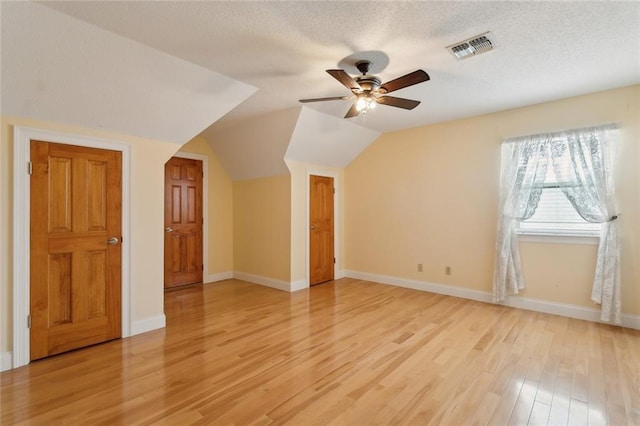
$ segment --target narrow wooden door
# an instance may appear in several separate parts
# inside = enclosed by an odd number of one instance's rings
[[[203,174],[202,161],[175,157],[167,162],[165,166],[165,236],[164,251],[165,255],[164,276],[164,284],[166,288],[195,283],[203,283],[203,224],[202,201],[202,184]]]
[[[310,175],[310,204],[309,208],[310,212],[310,235],[309,239],[310,243],[310,285],[314,285],[335,279],[334,278],[334,185],[333,178],[329,177]]]
[[[32,360],[121,337],[121,152],[35,141],[31,141],[32,171],[30,193],[30,313],[31,317],[30,340],[30,356]]]

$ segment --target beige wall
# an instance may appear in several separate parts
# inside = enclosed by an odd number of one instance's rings
[[[12,306],[13,288],[15,284],[12,280],[14,258],[12,237],[13,221],[12,213],[13,205],[13,125],[23,126],[92,137],[104,138],[131,145],[131,232],[129,236],[131,243],[131,288],[132,318],[133,322],[155,319],[163,314],[163,269],[156,266],[163,263],[163,215],[164,195],[163,191],[164,171],[164,164],[179,147],[179,145],[128,136],[118,135],[59,124],[11,117],[1,117],[0,168],[0,324],[0,353],[12,351],[12,341],[13,313]]]
[[[309,175],[330,176],[334,178],[334,184],[336,188],[336,200],[337,212],[334,218],[336,230],[335,236],[336,246],[336,266],[339,275],[344,263],[344,189],[344,169],[304,163],[287,160],[287,165],[291,174],[291,281],[295,283],[302,282],[308,284],[308,237],[309,233],[308,206]]]
[[[640,314],[640,221],[636,219],[640,213],[640,85],[613,90],[383,135],[345,169],[345,207],[346,269],[491,292],[497,212],[501,141],[508,137],[590,126],[615,122],[622,126],[617,183],[622,241],[623,313]],[[527,289],[520,295],[548,301],[595,307],[589,300],[596,248],[591,246],[525,242],[521,244]],[[452,275],[445,275],[445,266],[452,267]],[[424,265],[423,273],[416,270],[418,262]]]
[[[234,242],[233,246],[234,266],[234,271],[290,283],[291,219],[291,177],[287,175],[254,179],[233,182],[233,228]]]
[[[180,152],[185,152],[199,154],[207,156],[208,162],[208,269],[205,273],[204,280],[209,275],[229,273],[233,271],[233,186],[231,180],[207,141],[201,137],[196,137],[181,147]]]

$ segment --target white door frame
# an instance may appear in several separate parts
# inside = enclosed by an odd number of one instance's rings
[[[12,364],[14,369],[30,363],[30,334],[27,321],[30,310],[30,176],[28,172],[28,164],[30,160],[30,141],[34,140],[118,151],[122,153],[122,305],[122,337],[129,337],[131,328],[131,323],[130,252],[130,216],[131,212],[130,197],[130,167],[131,149],[129,145],[118,141],[26,127],[14,126],[13,203],[13,343]]]
[[[203,228],[202,229],[203,234],[202,238],[203,250],[203,284],[209,282],[208,253],[209,246],[208,237],[209,235],[208,228],[209,223],[208,210],[208,158],[206,155],[186,152],[179,151],[172,155],[173,157],[189,159],[202,161],[203,168],[202,197]]]
[[[340,271],[339,242],[339,175],[333,172],[313,170],[307,170],[306,183],[306,206],[305,229],[306,252],[305,261],[305,267],[306,287],[310,287],[310,241],[309,234],[310,202],[310,175],[325,177],[329,177],[333,178],[335,191],[334,196],[334,227],[333,231],[334,235],[334,256],[336,260],[334,264],[334,280],[342,277],[337,273]]]

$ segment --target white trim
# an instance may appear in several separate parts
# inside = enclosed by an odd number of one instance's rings
[[[443,284],[439,284],[357,271],[346,270],[345,273],[347,277],[412,289],[457,297],[472,300],[488,303],[494,303],[490,292],[475,290]],[[600,310],[581,306],[510,295],[503,305],[511,307],[584,320],[595,322],[600,322]],[[621,326],[640,330],[640,315],[623,314],[621,320]]]
[[[599,236],[591,234],[560,234],[538,233],[520,230],[516,231],[519,241],[526,242],[541,243],[566,244],[589,245],[599,245]]]
[[[466,288],[434,283],[375,274],[356,271],[344,270],[346,277],[364,280],[406,288],[446,295],[467,299],[485,302],[492,302],[492,297],[490,293]]]
[[[265,286],[284,291],[291,292],[291,284],[285,281],[275,279],[246,273],[242,272],[234,271],[233,278],[240,280],[262,285]]]
[[[337,279],[338,273],[341,269],[340,255],[339,250],[339,224],[340,220],[339,213],[339,203],[340,195],[339,174],[327,171],[320,171],[312,169],[306,169],[306,197],[305,234],[305,279],[308,288],[310,281],[310,261],[309,221],[310,213],[310,176],[312,175],[333,178],[334,182],[334,242],[334,256],[336,260],[334,264],[334,279]]]
[[[14,265],[13,278],[13,368],[29,364],[29,330],[27,326],[27,316],[30,310],[29,291],[30,276],[29,272],[30,244],[29,238],[30,216],[30,177],[25,166],[30,159],[30,140],[37,140],[118,151],[122,153],[122,332],[122,337],[128,337],[131,332],[131,309],[133,305],[130,275],[130,227],[131,205],[130,197],[131,175],[131,149],[129,145],[118,141],[26,127],[14,126],[14,164],[13,225],[14,229],[13,238]]]
[[[132,331],[131,335],[135,335],[163,328],[166,326],[166,318],[164,314],[144,319],[138,320],[133,321],[131,329]]]
[[[10,352],[3,352],[1,353],[0,354],[0,372],[5,371],[12,369],[12,353]]]
[[[291,282],[290,287],[290,291],[293,292],[309,288],[308,281],[304,280],[299,280]]]
[[[640,330],[640,315],[639,315],[622,314],[621,319],[621,325],[625,327],[633,329]]]
[[[203,247],[203,284],[209,270],[208,262],[209,244],[209,225],[208,202],[208,195],[209,191],[208,184],[208,158],[206,155],[179,151],[172,156],[175,157],[196,160],[202,161],[203,167],[202,207],[203,219],[203,237],[202,241]]]
[[[212,283],[230,279],[234,278],[234,274],[233,271],[228,271],[220,273],[212,274],[211,274],[206,277],[206,279],[205,283]]]

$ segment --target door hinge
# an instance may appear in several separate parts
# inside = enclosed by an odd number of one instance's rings
[[[202,265],[202,271],[204,271],[204,265]]]
[[[336,259],[334,256],[333,261],[334,265],[336,263]]]
[[[29,175],[32,175],[33,170],[33,166],[31,161],[27,162],[27,171]]]
[[[29,314],[27,317],[27,328],[31,329],[29,328],[31,328],[31,317]]]
[[[335,188],[333,188],[333,194],[335,194]]]

